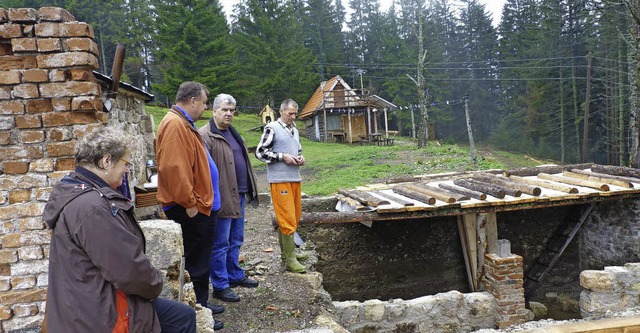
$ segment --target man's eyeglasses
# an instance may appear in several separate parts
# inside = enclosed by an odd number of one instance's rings
[[[118,159],[126,163],[125,164],[125,165],[127,169],[131,169],[133,166],[133,164],[129,161],[127,161],[127,160],[123,158],[120,158]]]

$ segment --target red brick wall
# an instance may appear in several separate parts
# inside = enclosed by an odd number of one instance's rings
[[[72,154],[75,140],[91,130],[108,122],[108,115],[102,112],[101,88],[90,71],[98,67],[98,51],[92,27],[86,23],[76,21],[70,13],[60,8],[44,7],[38,10],[29,8],[13,9],[0,9],[0,332],[5,332],[39,327],[43,316],[46,293],[50,234],[41,220],[41,214],[53,184],[74,167]]]

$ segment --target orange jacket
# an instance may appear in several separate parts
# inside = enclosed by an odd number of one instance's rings
[[[199,212],[208,216],[210,215],[214,196],[206,149],[199,133],[190,123],[180,110],[172,107],[160,123],[158,130],[156,145],[156,155],[158,170],[158,180],[157,199],[165,206],[177,204],[185,208],[197,206]]]

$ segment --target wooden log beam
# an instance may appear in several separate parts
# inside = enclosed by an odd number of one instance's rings
[[[436,198],[415,190],[415,186],[409,185],[400,185],[392,188],[393,192],[400,194],[407,197],[430,205],[434,205],[436,201]]]
[[[486,194],[481,192],[476,191],[465,188],[458,186],[441,183],[437,186],[443,189],[451,192],[458,193],[468,196],[468,197],[473,198],[480,200],[486,200]]]
[[[417,186],[424,194],[427,194],[432,196],[439,200],[449,203],[454,203],[452,202],[460,201],[469,200],[469,197],[461,194],[438,189],[438,188],[422,183],[418,183]]]
[[[383,197],[388,200],[399,204],[406,207],[409,206],[415,206],[414,202],[409,201],[403,199],[399,197],[390,195],[381,191],[374,191],[375,194]]]
[[[349,197],[347,197],[341,194],[337,194],[335,197],[340,201],[350,206],[356,211],[367,211],[371,209],[366,206],[364,206],[358,201]]]
[[[504,171],[503,175],[507,177],[513,175],[523,177],[530,176],[534,176],[540,173],[547,173],[551,174],[556,173],[560,173],[568,168],[583,169],[591,168],[592,164],[590,163],[580,163],[582,164],[577,164],[565,166],[554,165],[533,167],[528,167],[511,170]]]
[[[526,178],[512,175],[508,177],[517,181],[545,188],[563,192],[567,193],[574,194],[579,192],[577,188],[569,186],[563,184],[553,183],[533,178]]]
[[[303,212],[300,224],[316,224],[339,223],[371,222],[378,219],[378,213],[366,212]]]
[[[552,173],[558,173],[563,171],[563,166],[549,166],[544,168],[538,167],[528,167],[505,171],[503,175],[508,177],[509,176],[514,175],[523,177],[528,176],[532,176],[536,175],[541,172]]]
[[[339,193],[343,195],[354,199],[360,202],[365,205],[370,205],[368,206],[376,207],[380,205],[390,204],[390,201],[382,200],[371,195],[363,191],[357,190],[352,190],[348,191],[344,190],[339,190]]]
[[[477,214],[465,214],[461,216],[465,239],[464,240],[463,245],[466,249],[469,260],[468,266],[469,274],[471,278],[470,284],[473,292],[478,291],[478,253],[477,230]]]
[[[514,189],[533,196],[539,196],[541,193],[541,188],[524,183],[519,183],[512,179],[497,175],[493,175],[484,173],[480,173],[474,176],[474,178],[478,178],[486,182],[499,185],[504,186],[508,188]]]
[[[554,181],[567,184],[580,186],[597,189],[603,191],[609,191],[609,186],[606,184],[588,181],[586,180],[577,179],[543,173],[539,173],[537,177],[541,179]]]
[[[474,175],[471,179],[480,183],[488,184],[489,185],[496,188],[501,189],[505,192],[505,195],[508,195],[516,197],[520,197],[522,193],[523,192],[519,190],[503,184],[501,184],[496,181],[489,179],[483,179]]]
[[[416,177],[412,175],[407,175],[403,176],[399,176],[392,178],[389,179],[384,182],[387,184],[393,184],[409,182],[414,182],[416,181]]]
[[[517,189],[516,189],[497,181],[497,180],[490,178],[489,177],[485,178],[480,177],[480,175],[474,175],[471,179],[477,182],[485,184],[489,184],[490,186],[495,187],[501,189],[505,192],[506,195],[508,195],[516,197],[520,197],[522,193],[523,192]]]
[[[618,166],[602,165],[592,165],[591,168],[593,172],[606,174],[624,176],[636,178],[640,178],[640,169],[625,167]]]
[[[458,179],[453,181],[454,184],[462,187],[481,192],[486,193],[495,197],[501,199],[505,197],[505,193],[504,189],[489,185],[485,183],[475,181],[472,179]]]
[[[610,178],[606,177],[601,177],[593,175],[578,173],[570,171],[564,171],[562,176],[578,179],[587,180],[587,181],[603,183],[614,185],[627,188],[633,188],[633,184],[629,182]]]
[[[631,183],[640,183],[640,179],[631,177],[624,176],[620,176],[598,173],[594,172],[585,170],[573,169],[568,170],[573,173],[605,179],[610,179],[623,182],[630,183],[632,189],[635,186]],[[622,185],[624,188],[628,186]],[[611,183],[615,185],[615,183]]]

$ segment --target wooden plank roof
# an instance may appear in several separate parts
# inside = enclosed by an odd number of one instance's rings
[[[326,223],[371,221],[459,215],[478,212],[492,212],[540,208],[564,205],[580,204],[610,199],[640,197],[640,169],[588,164],[562,166],[545,166],[512,170],[498,170],[448,173],[432,175],[423,175],[389,181],[382,184],[373,184],[350,190],[341,190],[337,197],[336,212],[323,216],[303,213],[303,223]]]
[[[316,111],[321,110],[323,106],[323,103],[325,94],[332,91],[338,83],[342,83],[346,90],[351,90],[347,83],[338,75],[337,75],[319,86],[306,104],[298,117],[300,119],[304,119],[314,115]]]
[[[300,113],[298,118],[302,120],[311,117],[324,108],[334,108],[333,104],[336,103],[336,98],[331,96],[333,91],[340,91],[344,94],[343,99],[344,106],[338,108],[366,108],[367,106],[391,109],[396,109],[397,106],[381,97],[377,95],[363,95],[354,90],[338,75],[319,85]]]

